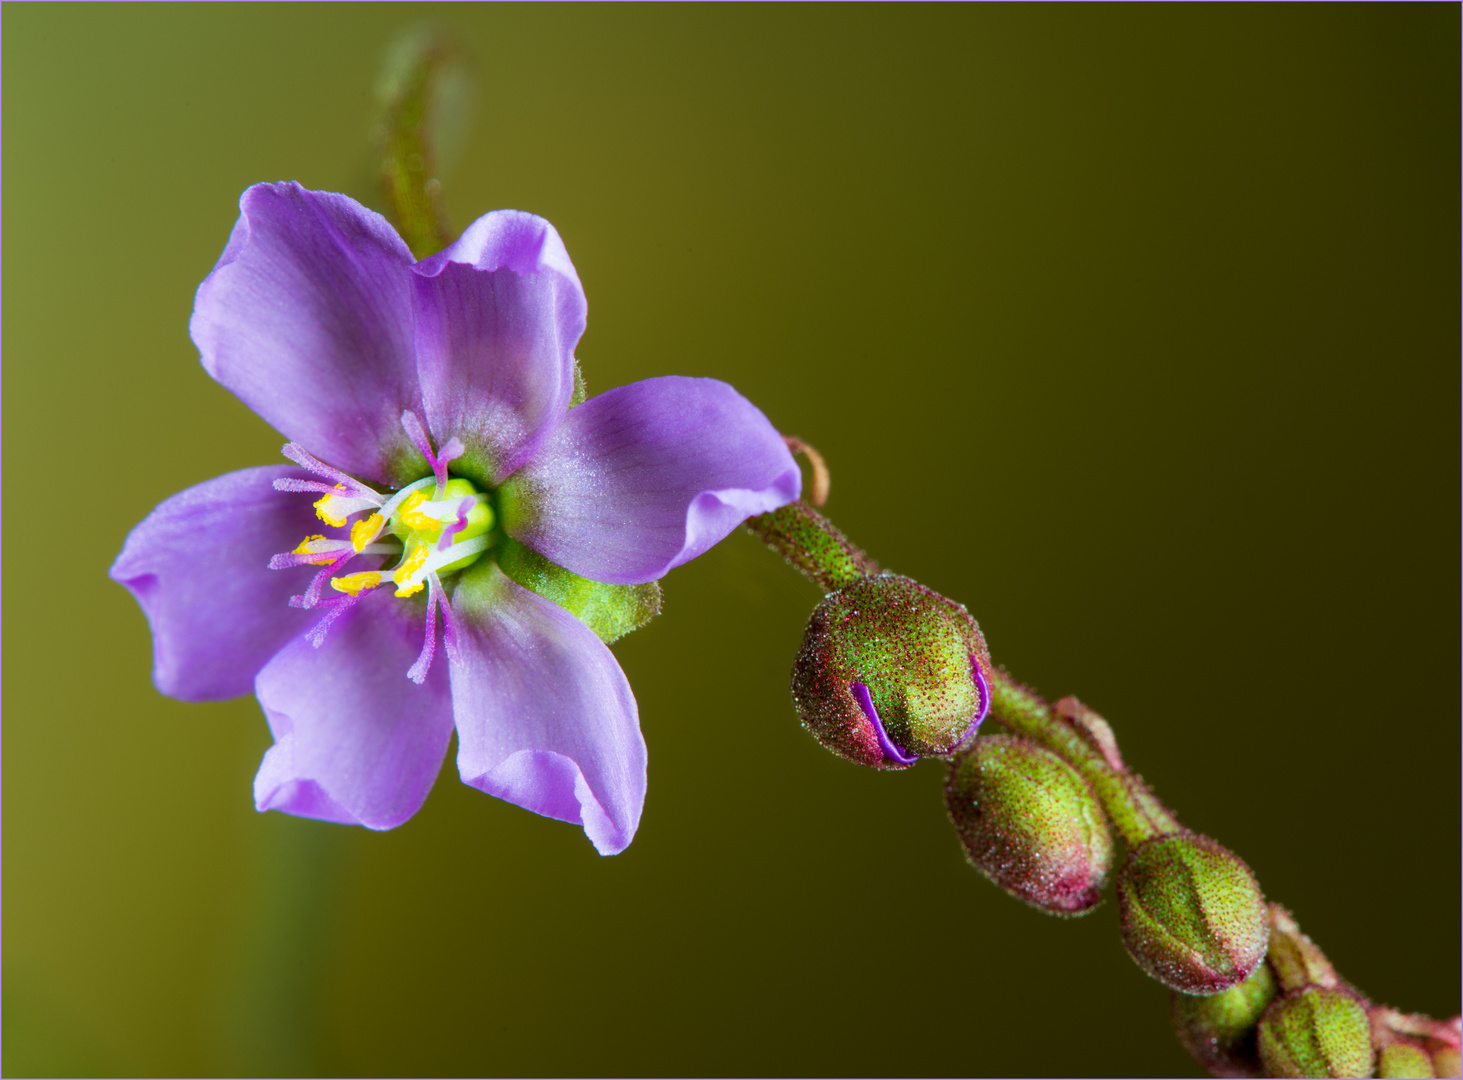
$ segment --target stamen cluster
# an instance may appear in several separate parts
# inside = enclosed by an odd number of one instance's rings
[[[290,597],[291,606],[306,609],[320,608],[326,614],[306,635],[311,644],[319,649],[331,624],[389,578],[396,585],[395,596],[406,598],[428,589],[423,649],[407,676],[419,684],[424,681],[435,653],[437,610],[442,612],[444,642],[450,659],[457,653],[456,626],[441,578],[474,563],[493,544],[496,518],[488,496],[466,479],[448,477],[447,464],[465,452],[455,437],[435,453],[418,418],[408,410],[400,418],[405,432],[430,465],[433,473],[387,495],[320,461],[293,441],[282,448],[284,456],[330,483],[289,478],[274,480],[276,490],[322,493],[314,505],[319,518],[332,528],[349,528],[349,537],[332,538],[321,534],[307,536],[293,551],[272,556],[269,567],[276,570],[309,564],[322,567],[304,593]],[[339,574],[350,561],[359,556],[398,556],[394,567]],[[341,596],[322,600],[326,582]],[[348,520],[357,514],[366,514],[351,524]]]

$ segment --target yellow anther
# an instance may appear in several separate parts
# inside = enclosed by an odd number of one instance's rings
[[[329,504],[336,498],[343,496],[347,493],[347,487],[338,484],[331,492],[326,494],[314,503],[318,516],[329,525],[333,527],[343,527],[346,522],[345,517],[332,512],[329,508]]]
[[[338,591],[353,595],[357,595],[364,591],[375,587],[381,583],[382,576],[379,572],[367,571],[332,578],[330,584]]]
[[[421,591],[425,586],[425,582],[419,581],[413,585],[404,587],[399,587],[394,594],[398,597],[409,597]]]
[[[400,586],[404,586],[407,581],[417,573],[426,561],[430,553],[428,545],[419,543],[414,547],[393,572],[393,580]],[[398,591],[397,595],[408,595],[420,588],[419,584],[408,592]]]
[[[384,524],[384,518],[378,513],[373,513],[368,517],[353,524],[351,528],[351,541],[355,551],[359,553],[377,536]]]
[[[398,511],[402,521],[413,530],[424,531],[430,531],[439,530],[443,523],[416,510],[420,505],[430,501],[430,497],[423,489],[411,493],[401,505]]]
[[[332,562],[337,556],[337,552],[328,549],[323,551],[316,545],[328,543],[327,538],[322,535],[312,535],[306,537],[292,553],[318,556],[307,561],[312,564],[323,565]]]

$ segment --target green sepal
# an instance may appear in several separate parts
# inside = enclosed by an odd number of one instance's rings
[[[568,406],[571,409],[583,403],[588,397],[587,385],[583,377],[580,363],[576,358],[574,363],[573,376],[573,389]]]
[[[518,584],[564,607],[582,621],[607,644],[642,626],[661,612],[662,594],[658,581],[637,585],[617,585],[598,582],[580,576],[558,566],[522,544],[505,537],[498,544],[498,565],[506,575]]]

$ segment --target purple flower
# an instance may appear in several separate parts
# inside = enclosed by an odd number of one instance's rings
[[[540,814],[580,824],[601,854],[618,853],[633,839],[644,801],[646,756],[631,689],[604,640],[643,621],[646,584],[708,549],[744,519],[797,499],[801,477],[782,439],[759,411],[724,382],[678,377],[651,378],[574,404],[577,343],[584,329],[587,301],[561,240],[547,220],[503,210],[479,218],[448,249],[417,263],[387,221],[348,198],[283,183],[250,187],[222,258],[198,291],[190,329],[207,371],[286,437],[291,466],[248,468],[190,488],[161,504],[130,535],[110,574],[134,594],[152,625],[157,688],[184,700],[217,700],[255,691],[275,737],[255,779],[256,807],[387,830],[419,809],[441,766],[455,725],[462,781]],[[434,662],[439,615],[447,663]]]

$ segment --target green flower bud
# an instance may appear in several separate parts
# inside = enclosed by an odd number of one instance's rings
[[[1309,986],[1286,993],[1271,1004],[1260,1024],[1258,1041],[1261,1060],[1267,1075],[1277,1077],[1369,1077],[1373,1067],[1373,1048],[1366,1011],[1353,995],[1341,989]]]
[[[1186,1048],[1214,1077],[1256,1077],[1262,1075],[1257,1042],[1259,1021],[1278,990],[1275,979],[1268,965],[1261,962],[1247,979],[1225,991],[1207,996],[1197,996],[1171,991],[1172,1014],[1178,1036]]]
[[[809,622],[791,680],[794,703],[803,725],[828,749],[850,761],[882,769],[906,769],[922,756],[947,756],[973,734],[989,709],[990,658],[978,625],[964,608],[904,576],[881,574],[862,577],[824,597]]]
[[[1130,853],[1119,880],[1118,893],[1124,943],[1135,962],[1151,976],[1183,994],[1209,995],[1225,990],[1248,978],[1265,957],[1269,926],[1265,904],[1258,885],[1245,863],[1213,840],[1192,832],[1161,836],[1142,843]]]
[[[1376,1076],[1385,1080],[1403,1080],[1408,1077],[1417,1080],[1432,1080],[1436,1075],[1432,1058],[1420,1047],[1403,1043],[1393,1043],[1381,1048],[1377,1061]]]
[[[1087,782],[1059,756],[1026,740],[1005,736],[989,736],[978,739],[952,762],[946,786],[947,809],[970,862],[990,880],[1020,900],[1048,913],[1066,916],[1082,915],[1097,905],[1112,861],[1113,845],[1105,817]]]

